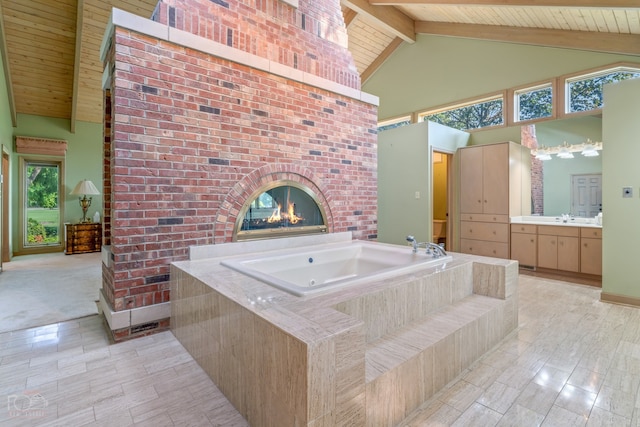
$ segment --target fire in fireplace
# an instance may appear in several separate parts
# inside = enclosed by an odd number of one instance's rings
[[[235,229],[234,240],[243,240],[317,233],[327,232],[326,215],[313,192],[308,188],[298,183],[290,181],[277,181],[256,191],[244,205],[238,217]]]

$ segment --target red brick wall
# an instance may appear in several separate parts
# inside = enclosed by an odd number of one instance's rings
[[[544,192],[543,187],[543,162],[532,156],[531,161],[532,210],[532,214],[536,214],[543,215],[544,209],[544,201],[543,196]],[[534,149],[538,147],[535,125],[521,126],[521,143],[525,146]]]
[[[282,179],[289,179],[306,185],[316,192],[327,214],[330,232],[352,231],[356,239],[376,238],[377,183],[376,178],[376,134],[377,108],[369,104],[299,83],[121,28],[117,28],[107,61],[115,65],[111,91],[112,121],[109,164],[110,168],[111,244],[114,266],[104,274],[105,294],[116,311],[169,301],[169,263],[187,258],[189,245],[230,242],[241,205],[260,185]],[[346,51],[326,67],[342,66]],[[131,331],[116,331],[116,339],[129,337]],[[316,7],[323,3],[339,6],[336,1],[312,2]]]
[[[154,16],[155,20],[169,26],[195,34],[238,49],[339,83],[354,88],[360,88],[360,79],[351,56],[347,49],[348,39],[339,0],[300,1],[297,9],[277,0],[161,0]]]

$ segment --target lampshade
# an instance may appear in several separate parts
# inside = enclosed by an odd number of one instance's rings
[[[89,180],[81,180],[76,186],[70,193],[72,195],[96,195],[100,194],[98,190],[94,184]]]

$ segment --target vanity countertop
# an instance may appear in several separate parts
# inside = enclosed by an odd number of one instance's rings
[[[585,218],[579,217],[571,219],[564,223],[560,216],[516,216],[510,218],[510,222],[514,224],[550,225],[592,228],[602,228],[602,225],[596,224],[595,219],[593,218]]]

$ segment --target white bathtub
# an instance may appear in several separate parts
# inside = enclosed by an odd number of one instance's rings
[[[413,254],[411,247],[353,240],[349,242],[300,248],[267,255],[261,254],[221,261],[223,265],[277,288],[299,296],[303,296],[332,289],[341,288],[360,283],[368,280],[385,278],[445,264],[451,260],[451,256],[435,258],[431,255],[427,255],[423,249]]]

